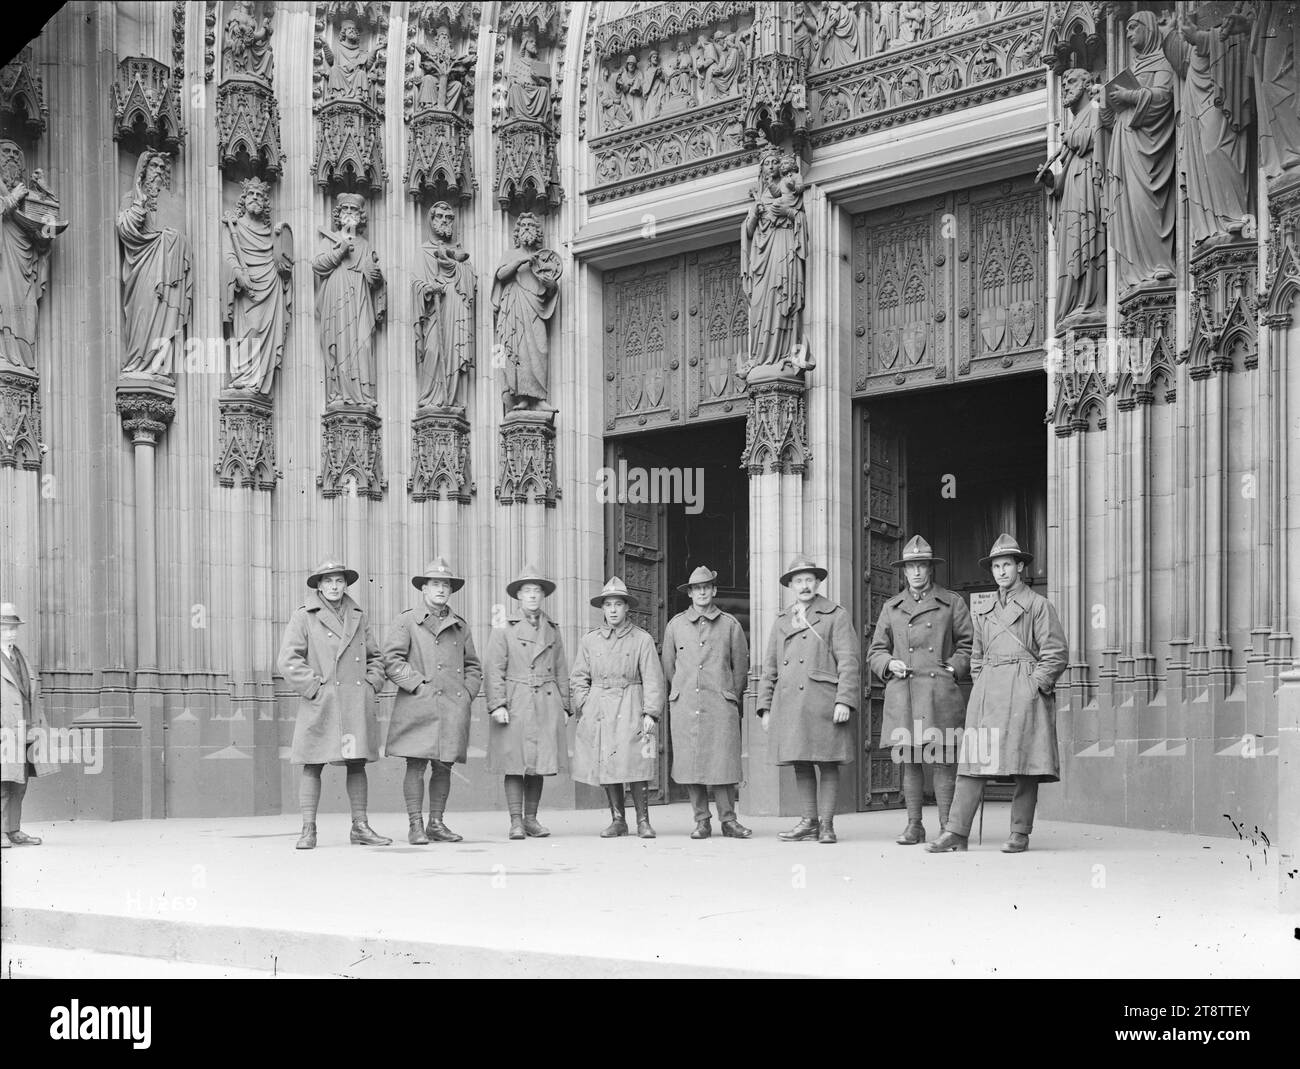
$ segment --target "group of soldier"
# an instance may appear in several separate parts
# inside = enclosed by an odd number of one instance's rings
[[[695,840],[712,835],[711,792],[723,836],[746,839],[753,833],[736,819],[736,788],[741,779],[741,706],[750,671],[749,647],[740,621],[717,606],[717,572],[700,565],[680,587],[692,604],[669,621],[660,646],[628,617],[638,602],[618,576],[589,600],[603,620],[583,637],[570,667],[558,628],[542,606],[557,584],[529,565],[505,587],[520,609],[495,621],[481,662],[468,623],[448,603],[465,582],[441,556],[411,579],[422,603],[401,613],[378,644],[363,611],[346,592],[359,575],[334,558],[323,561],[306,580],[313,593],[288,622],[278,661],[284,679],[300,696],[290,760],[302,765],[300,850],[313,848],[323,765],[344,763],[354,844],[388,845],[368,824],[365,764],[380,757],[376,697],[391,679],[398,689],[383,752],[407,761],[403,790],[412,845],[462,840],[444,821],[453,765],[467,761],[472,703],[482,688],[489,717],[488,770],[504,777],[511,840],[550,835],[537,818],[544,778],[561,773],[605,790],[611,818],[601,837],[629,835],[625,796],[630,792],[639,838],[655,838],[649,815],[650,782],[657,777],[660,723],[666,715],[671,736],[672,777],[691,797]],[[1004,534],[980,563],[990,570],[999,590],[972,618],[964,599],[934,582],[935,555],[920,535],[909,541],[900,560],[907,588],[883,605],[868,655],[870,669],[886,683],[881,745],[893,743],[909,820],[899,844],[922,844],[923,765],[932,764],[942,835],[926,848],[934,853],[964,850],[987,777],[1015,777],[1008,853],[1027,849],[1039,783],[1059,779],[1053,688],[1066,663],[1066,640],[1053,607],[1024,583],[1024,568],[1033,558]],[[847,610],[818,592],[828,570],[800,554],[779,578],[795,597],[771,628],[757,691],[756,710],[775,763],[793,767],[802,816],[782,840],[834,843],[840,766],[854,760],[853,715],[862,697],[858,638]],[[961,729],[990,737],[994,743],[964,752]],[[969,674],[975,681],[968,706],[958,683]],[[571,762],[565,724],[577,718]],[[429,772],[427,822],[424,809],[425,771]]]
[[[668,715],[674,780],[689,791],[696,840],[712,835],[709,793],[715,800],[722,836],[747,840],[753,833],[736,819],[736,788],[741,779],[741,703],[751,670],[748,644],[740,622],[717,605],[717,573],[700,565],[680,587],[692,604],[669,621],[660,646],[628,617],[638,601],[617,576],[589,601],[603,621],[583,637],[570,667],[558,628],[542,606],[557,584],[529,565],[505,589],[521,609],[495,621],[481,662],[468,623],[448,604],[465,580],[440,556],[411,579],[421,603],[401,613],[378,644],[366,613],[346,591],[360,576],[335,557],[323,560],[306,579],[311,592],[287,623],[277,662],[285,681],[299,697],[290,759],[300,766],[301,849],[315,848],[323,766],[343,764],[355,845],[389,845],[368,823],[366,764],[380,757],[377,698],[390,680],[397,688],[383,753],[406,760],[403,791],[412,845],[462,840],[445,822],[453,765],[467,761],[472,702],[482,689],[489,717],[488,769],[503,778],[512,841],[551,834],[537,819],[544,779],[562,772],[605,790],[611,816],[602,838],[629,835],[625,793],[630,792],[640,838],[655,838],[649,815],[649,783],[657,777],[659,722]],[[920,535],[909,540],[899,561],[906,589],[883,604],[868,653],[869,668],[886,683],[880,744],[894,746],[908,821],[899,845],[923,844],[924,764],[931,764],[942,833],[927,851],[963,851],[988,777],[1015,778],[1007,853],[1027,850],[1039,783],[1059,780],[1054,689],[1068,659],[1065,637],[1054,608],[1023,580],[1030,554],[1004,533],[980,563],[991,572],[998,591],[972,615],[963,598],[935,583],[936,557]],[[848,611],[817,591],[828,571],[800,554],[779,578],[795,597],[771,627],[757,690],[756,710],[774,763],[793,767],[802,816],[782,840],[833,843],[840,766],[854,760],[853,714],[862,701],[859,643]],[[21,621],[13,605],[0,606],[0,682],[5,734],[26,739],[41,721],[33,674],[14,640]],[[20,830],[21,806],[28,777],[46,771],[5,747],[1,846],[40,844]],[[571,763],[565,726],[570,715],[577,719]],[[974,682],[968,703],[959,684],[968,674]]]

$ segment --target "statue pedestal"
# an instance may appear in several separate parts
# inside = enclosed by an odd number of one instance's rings
[[[474,184],[472,170],[467,172],[465,165],[468,158],[470,126],[467,122],[449,111],[425,110],[413,116],[408,125],[407,154],[403,183],[408,194],[415,198],[449,199],[456,198],[467,200],[473,194]]]
[[[412,424],[412,470],[406,487],[415,501],[434,500],[446,497],[461,503],[468,503],[475,488],[470,479],[469,426],[464,407],[418,408]]]
[[[497,564],[510,570],[525,561],[540,562],[544,567],[548,557],[546,531],[548,512],[554,509],[560,495],[556,479],[554,411],[524,410],[507,412],[500,429],[500,457],[495,495],[500,505],[513,506],[499,547],[503,554]]]
[[[321,190],[367,186],[372,195],[382,191],[387,180],[383,150],[383,117],[375,108],[360,100],[327,100],[319,106],[316,116],[316,153],[311,169]]]
[[[774,765],[767,746],[770,738],[754,715],[758,680],[770,630],[778,613],[785,607],[788,594],[778,581],[788,561],[804,547],[803,482],[811,457],[807,444],[807,420],[805,386],[801,375],[761,366],[748,376],[749,407],[745,448],[740,461],[750,474],[750,604],[752,672],[746,695],[743,728],[743,751],[747,756],[745,811],[761,815],[790,814],[797,810],[792,773]]]
[[[328,407],[322,418],[322,452],[321,473],[317,478],[317,484],[326,499],[345,494],[375,500],[381,500],[388,486],[383,471],[381,419],[372,409],[340,405]]]
[[[562,203],[563,191],[558,180],[556,165],[555,137],[548,125],[529,119],[510,119],[500,125],[496,132],[496,199],[501,209],[516,213],[527,211],[543,214]]]
[[[270,84],[259,78],[235,75],[223,79],[218,88],[217,97],[218,153],[222,169],[229,174],[238,173],[242,166],[250,174],[261,172],[265,177],[276,178],[282,173],[282,161],[278,104]],[[247,158],[246,166],[240,159],[241,154]]]
[[[275,442],[272,418],[272,399],[266,395],[227,390],[220,394],[218,401],[220,417],[218,451],[218,461],[214,467],[220,485],[227,487],[248,487],[269,492],[273,490],[281,473],[275,469]]]

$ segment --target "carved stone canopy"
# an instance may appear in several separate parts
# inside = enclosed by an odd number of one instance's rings
[[[39,381],[36,375],[10,370],[0,371],[0,467],[11,467],[35,471],[40,469],[45,448],[41,441],[41,409],[39,393]]]
[[[270,178],[278,177],[282,170],[278,103],[271,87],[258,79],[231,77],[222,81],[218,88],[217,100],[218,122],[218,150],[223,171],[230,175],[257,174]]]
[[[30,138],[39,137],[45,129],[47,114],[43,93],[43,84],[31,50],[30,46],[22,49],[17,56],[0,70],[0,128],[24,127]]]
[[[501,505],[526,504],[531,500],[542,502],[549,508],[554,508],[560,495],[556,480],[555,457],[555,432],[552,412],[519,411],[509,413],[503,421],[500,432],[500,458],[496,496]]]
[[[119,62],[118,77],[111,87],[111,99],[114,116],[114,139],[134,148],[148,147],[175,155],[180,151],[185,135],[179,79],[168,65],[148,57],[128,57]]]
[[[382,136],[383,116],[367,104],[356,101],[336,101],[321,106],[317,116],[317,149],[312,168],[318,187],[324,190],[345,191],[366,190],[373,194],[382,191],[388,179],[384,157]]]
[[[408,479],[407,489],[414,501],[435,500],[443,497],[467,504],[476,488],[470,478],[469,425],[463,409],[448,408],[435,411],[425,410],[416,415],[412,427],[411,475]]]
[[[741,462],[752,477],[767,473],[805,474],[812,457],[807,441],[806,400],[804,383],[800,378],[787,374],[770,374],[749,383],[749,410],[746,425],[746,440]]]
[[[344,495],[380,500],[388,487],[383,471],[381,420],[375,413],[362,409],[339,409],[326,412],[322,419],[322,451],[321,470],[317,477],[317,485],[327,499]]]
[[[271,492],[281,474],[275,467],[275,439],[270,398],[238,392],[224,392],[218,401],[220,416],[218,459],[214,467],[220,485],[227,487],[242,487]]]

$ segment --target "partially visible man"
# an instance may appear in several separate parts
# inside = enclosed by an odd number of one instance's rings
[[[942,836],[925,848],[934,853],[966,850],[971,824],[988,777],[1013,776],[1016,784],[1011,807],[1011,834],[1002,852],[1025,852],[1032,829],[1039,783],[1059,781],[1059,755],[1056,731],[1054,687],[1067,665],[1067,641],[1056,611],[1047,599],[1028,588],[1023,579],[1025,565],[1034,558],[1020,548],[1015,538],[1004,532],[980,564],[991,571],[998,588],[997,597],[973,617],[975,625],[971,669],[975,681],[968,706],[955,800]]]
[[[27,747],[34,741],[33,732],[48,732],[48,726],[41,710],[37,692],[37,675],[16,643],[18,628],[24,624],[13,603],[0,603],[0,751],[3,755],[0,765],[0,827],[0,848],[8,848],[12,845],[40,845],[42,840],[21,831],[21,810],[29,779],[57,772],[57,765],[31,760]]]
[[[661,658],[669,689],[669,709],[672,750],[672,778],[688,790],[696,826],[690,837],[701,840],[712,835],[707,791],[713,790],[723,837],[749,838],[753,833],[738,822],[735,811],[735,787],[742,779],[740,716],[742,699],[749,671],[749,648],[739,620],[715,606],[717,572],[700,565],[678,589],[689,594],[693,605],[670,620],[664,634]]]
[[[943,562],[924,538],[917,534],[907,544],[900,559],[892,564],[903,569],[908,588],[883,604],[868,654],[870,668],[886,684],[880,746],[891,746],[900,765],[908,825],[896,842],[901,846],[924,843],[923,804],[924,762],[932,763],[941,832],[947,822],[954,793],[957,771],[956,733],[965,720],[965,701],[957,682],[969,672],[972,644],[972,620],[964,599],[934,582],[934,564]]]

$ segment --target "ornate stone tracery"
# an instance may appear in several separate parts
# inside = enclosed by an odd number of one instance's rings
[[[385,97],[385,73],[390,3],[384,2],[363,3],[358,0],[333,0],[317,4],[313,85],[313,108],[316,118],[316,153],[312,168],[318,186],[324,189],[379,192],[387,182],[382,132]]]
[[[221,57],[222,68],[217,97],[218,127],[218,148],[222,169],[235,176],[245,173],[257,173],[273,178],[281,173],[280,116],[274,90],[274,54],[271,45],[274,3],[255,4],[246,0],[239,0],[231,8],[224,27]]]
[[[408,194],[417,197],[469,199],[476,185],[470,154],[470,133],[474,109],[474,75],[477,58],[475,51],[480,13],[478,5],[470,3],[415,3],[408,21],[407,61],[403,111],[408,129],[408,146],[403,182]]]

